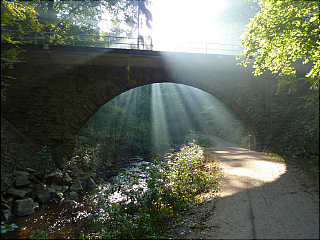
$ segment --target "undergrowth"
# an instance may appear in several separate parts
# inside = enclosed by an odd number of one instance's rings
[[[186,145],[178,153],[169,153],[161,157],[156,155],[152,160],[151,163],[144,166],[142,171],[129,170],[122,173],[109,184],[100,183],[100,189],[95,190],[93,194],[95,200],[93,208],[96,209],[96,213],[91,219],[94,232],[81,237],[86,238],[161,238],[167,230],[170,223],[174,222],[178,214],[189,209],[196,204],[205,200],[204,194],[215,190],[221,175],[218,164],[210,155],[204,154],[203,149],[193,141]]]

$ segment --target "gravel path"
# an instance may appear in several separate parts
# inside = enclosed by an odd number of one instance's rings
[[[216,203],[214,214],[206,219],[206,225],[211,227],[211,229],[201,233],[201,235],[197,234],[199,238],[238,239],[319,239],[319,186],[315,186],[313,182],[304,177],[295,165],[283,163],[279,161],[246,149],[237,146],[216,137],[212,137],[217,144],[214,148],[206,149],[214,154],[216,159],[220,161],[224,174],[219,192],[221,196]]]

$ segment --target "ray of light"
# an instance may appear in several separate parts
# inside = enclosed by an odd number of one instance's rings
[[[153,137],[152,135],[154,147],[156,152],[160,152],[169,146],[170,146],[169,141],[170,137],[167,124],[166,115],[164,108],[160,86],[161,85],[156,83],[151,86],[151,100],[152,122],[152,131]]]

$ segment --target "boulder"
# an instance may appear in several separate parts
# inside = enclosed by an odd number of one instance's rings
[[[25,197],[26,193],[24,190],[21,190],[13,188],[9,188],[8,191],[9,195],[10,194],[15,198],[21,199]]]
[[[51,194],[49,190],[48,190],[46,185],[42,184],[37,184],[36,187],[36,196],[40,203],[47,203],[49,199]]]
[[[68,173],[65,173],[64,177],[63,178],[63,183],[69,185],[67,184],[72,184],[73,179],[72,179]]]
[[[31,168],[26,168],[27,172],[31,174],[37,173],[37,171]]]
[[[43,180],[45,176],[46,175],[42,172],[38,172],[33,174],[38,180],[43,181]]]
[[[17,217],[23,217],[21,216],[31,215],[33,212],[33,203],[34,203],[32,198],[27,198],[25,199],[17,200],[15,201],[13,206],[14,212]]]
[[[69,202],[70,206],[76,206],[77,204],[77,202],[73,200],[72,200]]]
[[[70,200],[74,200],[78,198],[79,196],[80,195],[76,192],[70,192],[69,195]]]
[[[38,202],[34,202],[33,207],[34,211],[35,210],[39,209],[39,203]]]
[[[63,175],[61,171],[59,169],[49,174],[46,174],[45,177],[47,180],[46,182],[48,185],[53,184],[59,184],[62,179]]]
[[[10,219],[12,214],[11,215],[11,210],[7,209],[2,209],[1,211],[5,220],[6,220]]]
[[[10,211],[11,208],[8,204],[1,202],[1,209],[9,209]]]
[[[28,172],[24,171],[15,171],[15,173],[14,171],[12,175],[15,177],[18,177],[24,175],[25,176],[29,176],[30,174]]]
[[[75,180],[77,181],[74,181],[70,188],[72,190],[70,191],[76,192],[80,192],[84,189],[83,188],[80,181],[79,180]]]
[[[61,191],[63,193],[64,193],[70,188],[67,186],[62,186]]]
[[[22,186],[26,186],[30,184],[30,182],[27,176],[25,175],[21,175],[17,177],[15,181],[15,186],[19,187]]]
[[[56,195],[59,200],[62,200],[64,196],[64,194],[62,192],[58,191],[57,190]]]
[[[41,181],[39,181],[37,177],[35,177],[32,173],[29,177],[28,175],[28,179],[32,182],[39,183],[40,185]]]
[[[5,203],[10,206],[10,209],[12,207],[14,199],[13,197],[9,197],[5,198]]]

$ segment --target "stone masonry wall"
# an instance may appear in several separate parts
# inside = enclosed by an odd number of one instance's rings
[[[41,46],[31,45],[22,47],[28,50],[20,55],[27,61],[16,64],[12,70],[4,72],[6,74],[15,77],[10,83],[7,93],[7,100],[1,102],[1,114],[13,125],[28,137],[36,141],[40,145],[63,146],[68,154],[72,154],[77,135],[85,124],[98,109],[113,98],[122,93],[138,86],[160,82],[171,82],[184,84],[198,88],[211,94],[229,106],[240,118],[252,136],[253,149],[261,150],[271,142],[274,136],[281,133],[281,129],[290,122],[290,114],[297,110],[293,107],[300,101],[299,96],[305,95],[309,90],[306,86],[289,95],[284,91],[277,94],[277,80],[267,73],[255,78],[252,73],[252,68],[246,68],[238,66],[234,56],[173,53],[163,53],[148,51],[126,50],[113,50],[94,48],[85,48],[61,46],[50,46],[50,50],[44,50]],[[9,45],[3,45],[2,50],[8,49]]]

